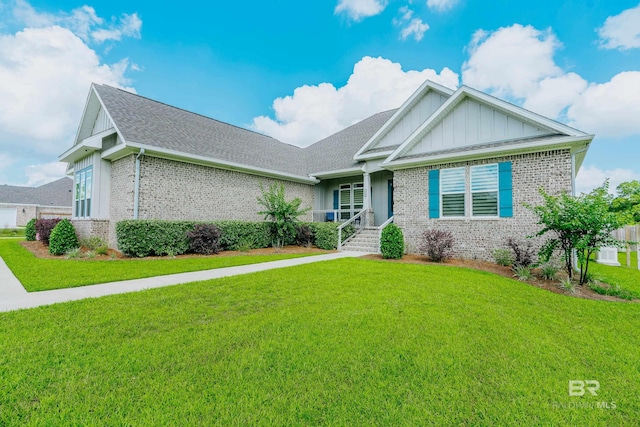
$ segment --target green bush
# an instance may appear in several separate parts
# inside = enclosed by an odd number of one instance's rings
[[[493,256],[495,260],[496,264],[503,266],[511,266],[513,263],[513,256],[510,250],[502,248],[500,249],[495,249],[493,252]]]
[[[246,249],[248,241],[252,248],[266,248],[271,246],[271,229],[269,223],[260,221],[251,222],[247,221],[217,221],[213,222],[217,226],[221,233],[220,239],[220,243],[222,250],[237,250]]]
[[[49,239],[49,253],[53,255],[61,255],[72,249],[79,247],[78,239],[75,232],[75,228],[68,219],[63,219],[55,226],[51,232]]]
[[[402,230],[395,224],[391,223],[384,228],[381,235],[380,244],[380,248],[383,258],[388,259],[401,259],[404,253],[404,240]]]
[[[118,249],[128,256],[135,257],[143,257],[156,255],[161,256],[170,254],[175,255],[183,254],[189,250],[189,240],[186,233],[192,231],[197,222],[191,221],[140,220],[127,220],[116,223],[116,233]]]
[[[25,233],[25,237],[27,241],[35,241],[36,239],[36,230],[35,226],[37,219],[33,218],[26,224]]]
[[[313,244],[320,249],[329,250],[337,249],[338,233],[337,227],[341,224],[330,222],[323,223],[321,222],[314,222],[305,224],[311,228],[313,235]]]

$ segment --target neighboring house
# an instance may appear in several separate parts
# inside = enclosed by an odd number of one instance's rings
[[[0,228],[24,227],[31,218],[70,218],[72,214],[71,202],[72,198],[73,180],[66,177],[38,187],[31,187],[0,185]]]
[[[115,245],[115,222],[125,219],[259,220],[259,184],[285,183],[287,198],[298,197],[313,210],[306,219],[317,221],[345,221],[364,210],[367,224],[378,227],[391,217],[403,229],[409,252],[416,252],[421,233],[429,228],[451,230],[456,240],[456,252],[459,257],[489,259],[493,249],[504,246],[507,237],[521,238],[536,232],[535,217],[522,205],[540,203],[539,186],[554,194],[574,191],[574,180],[593,136],[465,86],[455,91],[427,80],[399,109],[378,113],[308,147],[303,148],[104,85],[92,85],[74,145],[59,157],[68,164],[77,188],[74,194],[74,221],[80,235],[99,234]]]

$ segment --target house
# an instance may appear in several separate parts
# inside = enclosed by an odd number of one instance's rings
[[[391,219],[403,229],[408,251],[416,252],[422,231],[431,228],[450,230],[455,237],[457,257],[489,259],[494,248],[503,247],[507,237],[521,238],[536,232],[535,217],[522,205],[540,203],[539,186],[554,194],[575,189],[574,178],[581,165],[593,136],[463,85],[455,91],[427,80],[399,109],[378,113],[303,149],[275,139],[105,85],[92,84],[73,146],[60,156],[60,161],[67,162],[75,183],[73,216],[79,235],[101,235],[115,245],[115,222],[126,219],[259,220],[259,183],[283,182],[288,198],[298,197],[313,210],[306,219],[317,221],[347,221],[357,216],[359,223],[377,228]]]
[[[24,227],[31,218],[72,218],[72,208],[71,204],[73,185],[72,179],[66,177],[38,187],[0,185],[0,228],[7,228]]]

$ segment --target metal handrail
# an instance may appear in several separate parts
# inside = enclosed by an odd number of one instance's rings
[[[342,230],[348,225],[352,223],[357,219],[362,217],[366,212],[367,214],[368,209],[364,209],[343,223],[338,227],[338,242],[337,246],[338,250],[341,250],[342,246]]]

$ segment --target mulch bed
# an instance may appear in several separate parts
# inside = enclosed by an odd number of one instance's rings
[[[394,263],[405,263],[431,265],[442,265],[456,267],[461,267],[490,272],[507,278],[514,279],[512,268],[485,261],[458,259],[450,259],[443,263],[432,263],[425,255],[409,254],[398,260],[384,259],[378,254],[370,254],[362,258]],[[571,294],[559,288],[557,280],[547,280],[537,277],[533,280],[523,282],[555,293],[573,297],[596,300],[639,303],[640,300],[628,301],[614,296],[602,295],[595,292],[587,286],[575,286],[575,293]],[[216,255],[210,255],[216,257],[225,256],[254,255],[291,254],[324,254],[333,252],[312,247],[308,248],[297,246],[287,246],[277,250],[273,248],[253,249],[249,251],[223,251]],[[48,248],[38,241],[23,241],[19,243],[38,258],[55,259],[63,259],[65,256],[56,256],[49,254]],[[98,260],[131,259],[117,250],[110,249],[106,255],[98,255],[90,259]],[[207,257],[204,255],[186,254],[175,256],[176,259],[184,258]],[[144,259],[166,259],[166,257],[147,257]],[[90,250],[83,247],[80,253],[85,254]],[[560,278],[565,277],[562,272],[557,273]],[[90,258],[78,257],[77,260],[85,260]]]

